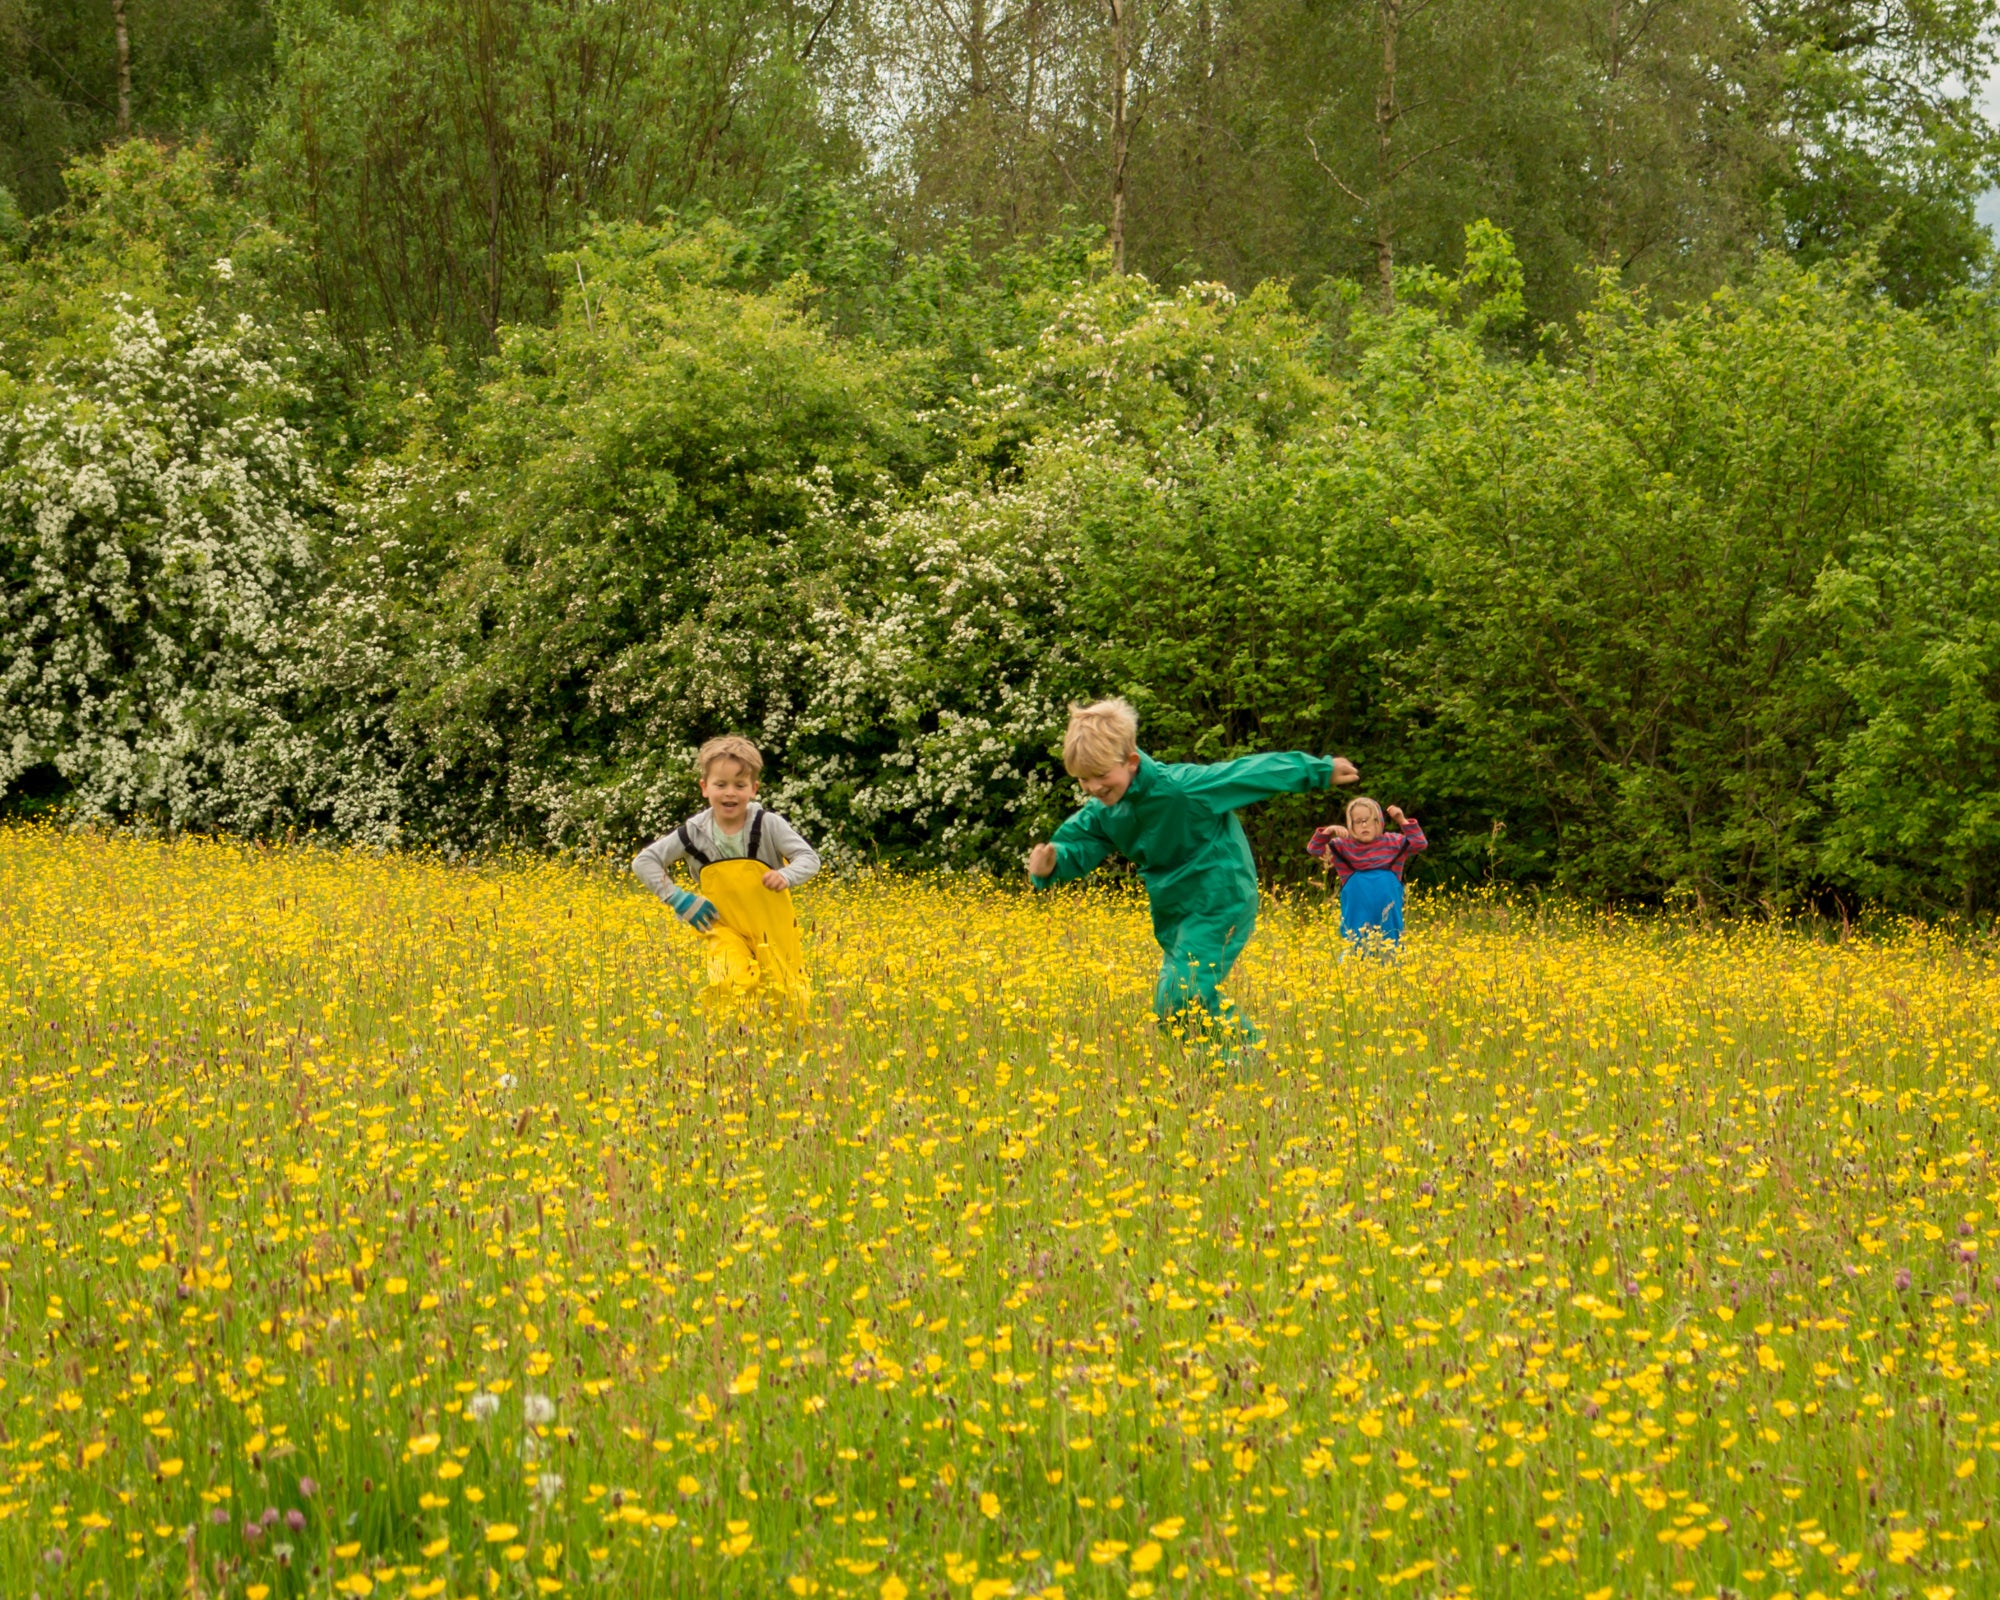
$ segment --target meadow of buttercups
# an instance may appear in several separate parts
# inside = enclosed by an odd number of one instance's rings
[[[1322,897],[1271,904],[1234,984],[1266,1046],[1232,1064],[1158,1035],[1145,1008],[1155,964],[1141,899],[1116,890],[1035,897],[970,881],[850,879],[801,896],[819,997],[805,1022],[703,1015],[697,941],[625,878],[538,861],[469,868],[320,850],[129,842],[20,828],[0,833],[0,1222],[0,1585],[17,1595],[387,1596],[800,1594],[878,1600],[1211,1595],[1965,1597],[1999,1594],[2000,1405],[1993,1350],[1999,968],[1989,946],[1909,929],[1865,939],[1544,912],[1488,899],[1418,904],[1400,961],[1342,960]]]

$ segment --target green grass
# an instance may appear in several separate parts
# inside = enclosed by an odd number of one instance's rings
[[[862,880],[803,897],[819,1001],[805,1026],[704,1015],[696,941],[630,884],[544,863],[470,870],[369,855],[109,842],[24,828],[0,834],[0,1190],[0,1567],[9,1593],[134,1595],[929,1594],[1916,1595],[2000,1592],[1988,1514],[2000,1468],[1992,1341],[1998,973],[1989,953],[1912,930],[1856,941],[1539,913],[1491,900],[1419,904],[1399,962],[1342,961],[1318,897],[1272,904],[1233,985],[1270,1047],[1231,1067],[1160,1036],[1145,1009],[1155,962],[1140,901],[1117,893],[1033,898],[967,883]]]

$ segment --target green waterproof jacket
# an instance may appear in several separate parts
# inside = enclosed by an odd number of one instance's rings
[[[1093,798],[1059,827],[1052,840],[1058,854],[1055,872],[1034,881],[1038,887],[1076,880],[1095,870],[1114,850],[1139,868],[1148,891],[1156,931],[1210,916],[1254,917],[1258,896],[1256,871],[1248,840],[1235,813],[1238,809],[1281,794],[1328,790],[1332,787],[1333,758],[1291,752],[1267,753],[1214,764],[1158,763],[1141,752],[1138,770],[1124,796],[1109,807]]]

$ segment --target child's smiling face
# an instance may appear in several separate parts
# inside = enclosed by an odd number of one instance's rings
[[[1138,770],[1139,760],[1136,752],[1104,773],[1077,779],[1086,794],[1107,806],[1115,805],[1123,798]]]
[[[710,763],[701,780],[701,792],[710,805],[715,821],[728,833],[736,833],[747,812],[747,807],[758,791],[758,778],[739,762],[725,758],[718,758]]]

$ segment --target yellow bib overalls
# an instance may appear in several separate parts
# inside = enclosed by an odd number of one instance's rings
[[[760,992],[781,998],[796,1011],[803,1009],[811,995],[790,891],[765,889],[761,880],[771,868],[756,858],[762,813],[753,822],[748,857],[708,862],[688,844],[690,862],[696,866],[696,890],[716,907],[719,921],[703,936],[708,942],[708,980],[710,995],[717,1000],[746,999]]]

